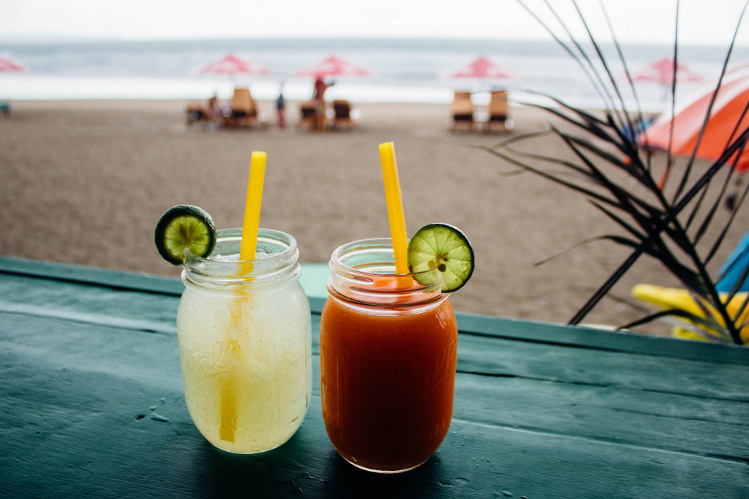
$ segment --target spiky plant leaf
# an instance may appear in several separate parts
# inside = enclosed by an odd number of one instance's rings
[[[600,45],[595,39],[583,14],[575,3],[578,16],[586,31],[592,55],[572,34],[551,3],[546,2],[547,7],[560,24],[570,41],[566,42],[521,0],[517,0],[580,66],[605,105],[600,115],[574,107],[555,97],[547,96],[553,104],[548,106],[534,104],[571,127],[572,133],[553,126],[546,134],[563,142],[572,154],[573,159],[563,159],[520,151],[516,146],[541,135],[535,133],[513,138],[486,150],[514,165],[588,197],[596,208],[627,235],[612,234],[588,238],[585,242],[604,239],[631,249],[631,253],[612,273],[569,322],[575,324],[580,323],[642,255],[646,255],[658,261],[699,299],[695,300],[705,316],[700,317],[681,310],[669,310],[649,315],[625,327],[630,327],[668,316],[686,319],[695,331],[708,339],[742,344],[740,319],[749,304],[749,297],[731,317],[715,286],[715,281],[706,268],[723,241],[749,191],[749,185],[742,193],[726,220],[719,220],[718,208],[724,200],[735,162],[749,142],[749,129],[735,131],[735,138],[728,144],[720,157],[693,179],[697,145],[675,181],[676,187],[668,198],[662,189],[674,174],[672,154],[668,154],[664,173],[660,179],[653,178],[652,155],[646,143],[641,144],[637,131],[642,130],[644,121],[636,91],[623,54],[603,5],[602,9],[637,106],[634,113],[626,109],[623,96]],[[746,6],[745,4],[723,64],[722,70],[698,139],[699,144],[725,73]],[[677,2],[675,21],[677,28],[673,51],[674,71],[671,87],[671,112],[675,109],[679,6]],[[714,226],[722,223],[717,237],[705,255],[701,255],[696,246]],[[716,181],[717,173],[731,169],[718,187],[718,194],[709,199],[708,191]],[[638,191],[615,180],[609,170],[619,176],[622,172],[635,181]],[[546,170],[549,165],[571,172],[572,177]],[[749,269],[743,269],[739,284],[749,277]],[[737,284],[728,297],[733,298],[739,288]]]

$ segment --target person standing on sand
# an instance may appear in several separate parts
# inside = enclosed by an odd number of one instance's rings
[[[284,117],[285,109],[285,99],[283,95],[283,84],[282,82],[280,89],[279,95],[276,100],[277,118],[277,124],[280,129],[285,129],[285,115]]]
[[[316,79],[314,86],[313,100],[324,100],[324,94],[328,86],[319,75]]]
[[[313,101],[315,102],[316,114],[316,123],[315,128],[319,131],[324,131],[325,127],[326,109],[324,95],[328,87],[334,85],[334,82],[326,84],[320,75],[316,79],[314,86]]]
[[[220,106],[217,93],[214,93],[212,97],[209,98],[208,103],[208,120],[216,120],[220,119],[223,115],[223,111]]]

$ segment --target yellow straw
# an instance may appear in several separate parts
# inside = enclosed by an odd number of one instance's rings
[[[254,265],[248,260],[255,260],[260,216],[265,168],[267,156],[265,152],[254,151],[252,155],[245,207],[240,253],[241,266],[240,273],[244,275],[252,272]],[[221,384],[219,396],[219,438],[224,441],[234,442],[237,429],[238,405],[234,376],[230,370]],[[240,294],[231,315],[233,321],[232,328],[238,328],[242,317],[241,301],[247,299],[247,295]],[[239,344],[227,334],[225,345],[229,353],[234,357],[239,356]]]
[[[245,208],[242,236],[240,251],[240,261],[255,260],[255,255],[257,243],[261,207],[264,176],[267,156],[266,152],[254,151],[252,155]]]
[[[389,142],[379,145],[388,215],[394,254],[395,265],[397,274],[408,274],[407,253],[408,242],[397,169],[393,143]]]

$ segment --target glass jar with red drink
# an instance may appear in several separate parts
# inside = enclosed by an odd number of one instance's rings
[[[438,449],[448,431],[452,415],[457,349],[457,327],[454,313],[446,293],[442,293],[439,273],[435,270],[415,274],[395,274],[391,239],[370,239],[350,243],[335,249],[330,262],[332,274],[328,284],[330,294],[321,316],[320,338],[322,413],[330,440],[340,455],[355,466],[371,471],[389,473],[406,471],[422,464]]]

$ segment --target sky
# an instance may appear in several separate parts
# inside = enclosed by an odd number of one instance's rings
[[[276,37],[411,37],[549,39],[548,35],[516,0],[0,0],[2,19],[0,41],[39,39],[110,38],[131,40],[150,39],[188,39]],[[622,42],[670,43],[674,36],[675,0],[602,0],[618,38]],[[679,38],[684,43],[728,45],[746,0],[681,0]],[[606,23],[601,11],[599,0],[579,0],[580,7],[600,41],[605,35]],[[578,35],[582,33],[574,8],[568,0],[550,0],[551,4],[575,27]],[[532,9],[556,25],[541,0],[525,0]],[[749,19],[745,19],[739,32],[739,43],[749,46]]]

